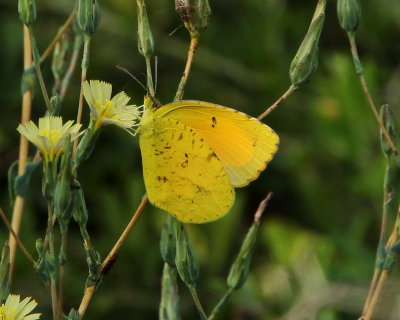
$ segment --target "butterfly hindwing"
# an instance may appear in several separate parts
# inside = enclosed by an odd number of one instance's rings
[[[194,129],[181,122],[166,115],[161,117],[156,116],[160,109],[153,111],[149,110],[148,117],[141,128],[140,145],[142,154],[144,177],[148,198],[155,205],[174,215],[180,221],[190,223],[199,223],[211,221],[219,218],[228,212],[234,201],[234,191],[229,177],[220,161],[210,146],[201,135],[197,134]]]

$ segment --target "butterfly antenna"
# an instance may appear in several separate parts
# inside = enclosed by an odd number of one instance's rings
[[[142,82],[138,80],[135,76],[124,67],[119,65],[115,66],[120,70],[126,73],[133,79],[147,92],[147,89]]]
[[[158,77],[158,58],[159,57],[155,56],[155,75],[154,90],[155,95],[157,91]]]

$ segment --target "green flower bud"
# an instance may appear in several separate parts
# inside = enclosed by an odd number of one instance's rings
[[[162,279],[162,285],[161,298],[159,310],[159,320],[170,320],[174,319],[176,320],[180,319],[179,295],[178,291],[177,280],[177,273],[176,268],[172,267],[167,263],[164,264]]]
[[[18,3],[18,11],[20,19],[26,26],[29,26],[35,22],[37,17],[37,12],[35,0],[19,0]]]
[[[253,223],[246,236],[243,242],[239,253],[231,267],[227,280],[228,287],[234,290],[239,289],[245,282],[247,278],[249,271],[252,254],[258,231],[258,223]]]
[[[209,20],[211,13],[211,9],[208,0],[192,0],[192,9],[193,23],[196,30],[198,32],[205,30],[208,26]]]
[[[43,251],[44,243],[43,239],[40,238],[35,241],[35,247],[39,257],[42,255]]]
[[[10,260],[10,249],[8,243],[6,242],[3,247],[0,263],[0,305],[5,302],[6,299],[9,294],[10,290],[9,280]]]
[[[141,55],[148,58],[153,54],[154,50],[154,42],[147,14],[146,7],[144,0],[137,0],[137,5],[138,27],[138,49]]]
[[[89,36],[93,34],[96,30],[99,24],[100,18],[100,8],[97,0],[78,0],[77,14],[76,18],[78,25],[82,32]]]
[[[64,34],[60,41],[57,42],[54,48],[51,67],[53,75],[56,80],[59,80],[63,75],[67,67],[67,55],[69,50],[71,46],[71,36],[69,33],[65,33],[67,34]]]
[[[83,191],[78,182],[76,181],[77,185],[75,189],[76,195],[76,204],[73,211],[73,215],[74,219],[78,224],[81,227],[86,226],[88,219],[88,211],[86,205]]]
[[[61,107],[61,100],[59,96],[57,95],[50,97],[50,110],[49,115],[51,116],[55,116],[59,115]]]
[[[385,127],[391,139],[395,144],[396,142],[395,127],[391,110],[390,105],[386,104],[381,106],[380,112],[380,116]],[[385,157],[390,157],[391,153],[392,155],[392,150],[385,136],[381,130],[380,132],[382,153],[384,153]]]
[[[318,62],[318,44],[324,21],[325,15],[326,0],[319,0],[314,15],[307,33],[296,54],[290,66],[289,74],[292,85],[296,88],[307,83],[317,68]]]
[[[162,229],[161,235],[160,248],[162,258],[166,262],[171,266],[175,266],[176,244],[175,234],[174,232],[175,224],[178,222],[175,218],[168,214],[167,220]]]
[[[343,29],[348,32],[352,32],[356,31],[357,27],[358,27],[361,15],[361,8],[358,0],[337,0],[337,11],[339,22],[342,28]]]
[[[195,252],[192,246],[191,246],[189,238],[186,227],[183,223],[179,223],[177,228],[176,249],[176,253],[175,264],[179,274],[183,282],[189,287],[194,286],[199,276],[199,267],[197,257]]]
[[[71,139],[65,139],[64,148],[64,152],[62,158],[60,169],[55,189],[54,196],[54,212],[57,217],[60,224],[61,232],[66,232],[67,227],[72,214],[73,206],[74,208],[73,193],[71,189],[72,174],[71,170],[72,170],[71,162],[72,154],[72,146]]]

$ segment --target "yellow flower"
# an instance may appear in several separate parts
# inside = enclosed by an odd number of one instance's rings
[[[111,84],[97,80],[91,80],[90,83],[86,80],[83,84],[83,94],[90,108],[92,118],[95,122],[95,128],[106,125],[113,124],[130,131],[134,131],[133,127],[137,127],[140,119],[141,111],[136,105],[127,105],[130,99],[124,92],[120,92],[111,99],[112,86]]]
[[[41,314],[37,313],[28,315],[37,305],[35,300],[30,301],[30,297],[25,298],[24,300],[20,301],[20,296],[11,294],[7,298],[5,304],[0,305],[0,320],[34,320],[39,318]]]
[[[74,121],[67,121],[63,126],[61,117],[47,116],[39,119],[39,127],[31,121],[25,124],[20,124],[17,130],[31,142],[41,151],[43,159],[47,162],[58,158],[61,153],[62,154],[64,142],[67,137],[71,137],[71,141],[75,139],[80,135],[79,131],[81,124],[72,125]]]

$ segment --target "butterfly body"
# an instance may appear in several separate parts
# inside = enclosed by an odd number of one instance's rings
[[[228,212],[234,201],[234,187],[244,186],[256,178],[272,158],[278,147],[279,139],[272,129],[253,118],[236,110],[205,102],[190,100],[171,103],[158,108],[154,107],[150,99],[146,97],[145,104],[146,109],[140,125],[140,146],[142,154],[145,185],[150,202],[173,215],[179,220],[188,223],[202,223],[218,219]]]

